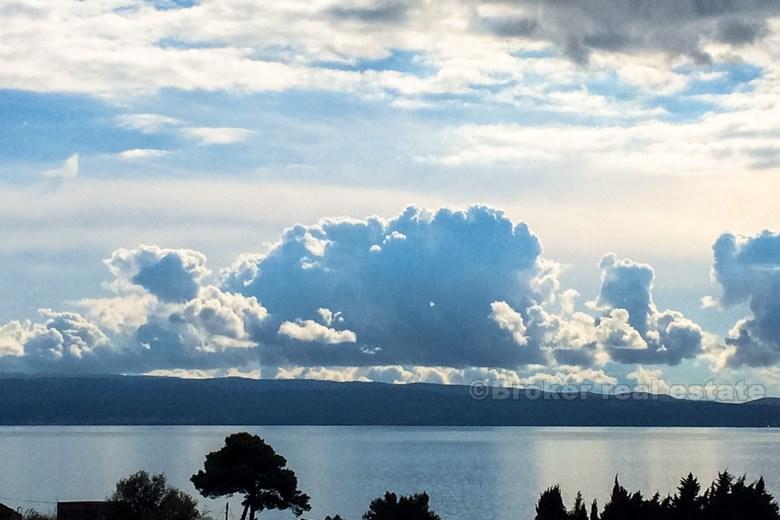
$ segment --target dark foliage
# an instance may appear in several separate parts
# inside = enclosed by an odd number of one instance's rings
[[[207,455],[203,469],[191,477],[191,481],[203,496],[213,498],[239,493],[244,496],[242,520],[245,520],[248,512],[250,520],[254,520],[257,513],[268,509],[291,510],[297,517],[310,510],[309,497],[298,489],[298,482],[294,472],[286,467],[286,459],[275,452],[273,448],[258,436],[247,433],[238,433],[226,437],[224,447]]]
[[[386,492],[384,496],[373,500],[369,506],[369,510],[362,515],[363,520],[440,520],[440,518],[434,511],[430,510],[429,503],[429,496],[425,493],[399,497],[394,493]]]
[[[560,487],[556,485],[542,492],[536,507],[536,520],[567,520],[568,516],[561,494]]]
[[[578,492],[576,496],[574,507],[570,513],[568,518],[572,520],[588,520],[588,515],[581,492]]]
[[[131,520],[201,520],[202,516],[197,508],[197,503],[192,497],[178,489],[167,485],[164,475],[160,474],[150,476],[146,471],[139,471],[117,482],[115,491],[109,500],[116,502],[125,502],[128,506]]]
[[[611,496],[599,515],[597,502],[593,502],[587,516],[582,497],[578,492],[573,510],[566,512],[559,487],[555,486],[541,493],[537,507],[536,520],[743,520],[780,520],[778,505],[767,491],[763,478],[747,485],[745,476],[738,479],[726,472],[720,474],[715,482],[703,493],[697,479],[691,474],[681,480],[675,495],[663,498],[657,493],[651,498],[645,499],[640,492],[629,493],[615,478]]]

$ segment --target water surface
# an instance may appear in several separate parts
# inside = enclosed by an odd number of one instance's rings
[[[188,477],[201,467],[205,453],[220,447],[226,434],[243,430],[260,434],[282,453],[299,476],[301,488],[312,497],[313,511],[305,517],[320,520],[327,514],[339,513],[347,519],[358,520],[371,499],[390,489],[404,494],[425,490],[431,495],[433,508],[446,520],[472,520],[478,518],[517,520],[533,518],[533,505],[541,489],[559,482],[569,503],[578,489],[587,499],[605,499],[616,473],[628,488],[671,493],[681,475],[692,471],[708,484],[722,468],[752,478],[764,475],[771,493],[780,496],[780,429],[596,428],[289,427],[4,427],[0,428],[0,498],[7,506],[50,510],[57,500],[100,500],[110,494],[117,479],[139,469],[165,473],[171,483],[195,495]],[[224,501],[198,500],[220,518],[224,518]],[[238,500],[234,500],[230,517],[239,519]],[[263,518],[294,518],[288,514],[263,514]]]

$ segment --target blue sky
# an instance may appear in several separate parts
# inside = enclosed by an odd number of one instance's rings
[[[454,0],[433,4],[414,0],[285,2],[222,5],[215,1],[151,3],[131,0],[100,3],[13,3],[1,8],[4,70],[0,72],[0,266],[0,366],[3,370],[170,373],[197,376],[237,373],[254,376],[461,382],[479,375],[514,382],[632,382],[653,377],[666,383],[755,380],[780,396],[780,338],[775,291],[780,254],[768,229],[778,231],[780,84],[778,77],[780,10],[773,1],[712,2],[631,0],[605,10],[603,0],[556,4]],[[485,242],[483,217],[502,229],[525,222],[542,247],[538,253],[522,247],[504,259],[513,235]],[[144,268],[197,288],[182,301],[164,301],[136,278]],[[385,248],[413,205],[422,227],[401,255]],[[648,291],[649,299],[632,311],[622,297],[605,298],[609,275],[626,277],[625,292]],[[730,269],[713,268],[713,244],[727,232],[736,236]],[[601,260],[610,252],[628,266],[652,265],[651,285],[628,282],[643,269],[608,270]],[[323,223],[345,216],[372,230],[359,239]],[[411,302],[431,302],[432,293],[451,302],[434,302],[436,319],[418,321]],[[385,301],[377,295],[406,282],[413,294]],[[752,288],[738,298],[724,299],[735,276]],[[457,322],[468,325],[465,344],[447,344]],[[767,248],[760,262],[740,251]],[[310,295],[306,304],[290,296],[292,290]],[[367,257],[352,247],[381,248]],[[207,258],[192,271],[185,259]],[[533,265],[510,267],[525,254]],[[691,343],[669,335],[689,331]],[[479,277],[481,284],[463,284],[465,276]],[[203,308],[226,322],[206,320]],[[445,267],[452,278],[432,279]],[[121,269],[110,262],[123,250]],[[387,282],[380,288],[366,271]]]

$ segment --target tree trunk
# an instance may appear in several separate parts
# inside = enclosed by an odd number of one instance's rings
[[[256,508],[253,504],[250,508],[250,520],[255,520],[256,516]]]
[[[241,516],[241,520],[246,520],[247,514],[249,507],[249,505],[248,504],[244,504],[244,508]]]

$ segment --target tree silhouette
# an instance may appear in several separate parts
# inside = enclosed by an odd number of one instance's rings
[[[654,496],[649,500],[645,501],[642,505],[644,518],[651,520],[668,520],[670,515],[671,501],[670,497],[661,500],[660,494],[656,492]]]
[[[705,493],[703,500],[703,518],[707,520],[728,520],[732,518],[732,514],[731,493],[733,481],[733,476],[726,472],[719,473],[717,478]]]
[[[584,504],[581,492],[578,492],[576,496],[574,507],[567,517],[571,520],[588,520],[588,513]]]
[[[649,499],[643,499],[641,492],[630,493],[615,479],[611,495],[600,516],[596,500],[591,504],[590,515],[586,517],[583,496],[578,493],[572,510],[566,515],[559,486],[554,486],[541,493],[537,508],[537,520],[542,520],[567,518],[571,520],[780,520],[780,509],[771,494],[767,492],[763,477],[748,485],[744,476],[736,480],[727,472],[722,472],[702,496],[699,481],[691,474],[681,480],[675,495],[663,498],[657,493]]]
[[[631,494],[620,484],[616,475],[614,482],[612,493],[609,502],[605,504],[604,510],[601,516],[601,520],[636,520],[642,513],[642,509],[643,501],[641,493],[638,492]]]
[[[255,520],[256,514],[268,509],[291,510],[297,517],[310,510],[309,497],[298,489],[298,482],[294,472],[286,467],[286,459],[280,455],[260,437],[245,432],[229,435],[225,440],[225,444],[220,450],[207,454],[203,469],[191,477],[191,481],[202,495],[209,498],[215,498],[238,493],[244,496],[241,520],[246,520],[248,511],[250,520]]]
[[[589,520],[601,520],[599,519],[598,508],[598,504],[597,500],[594,499],[591,505]]]
[[[567,520],[569,516],[564,505],[559,485],[555,485],[542,492],[536,506],[536,520]]]
[[[368,511],[362,515],[362,520],[441,520],[439,516],[429,508],[429,496],[425,492],[418,494],[398,497],[396,494],[388,491],[383,497],[377,498],[370,503]]]
[[[197,502],[189,495],[168,485],[163,474],[150,475],[145,471],[139,471],[117,482],[115,490],[109,501],[126,503],[129,510],[130,518],[134,520],[200,520],[201,515],[197,508]]]
[[[701,501],[699,495],[701,487],[697,479],[690,472],[689,475],[681,480],[677,494],[672,498],[673,513],[672,517],[676,520],[692,520],[700,517]]]
[[[746,484],[744,476],[736,480],[727,472],[718,474],[718,478],[706,492],[703,500],[702,515],[703,520],[725,520],[746,518],[779,519],[778,506],[766,491],[763,477],[751,484]]]

